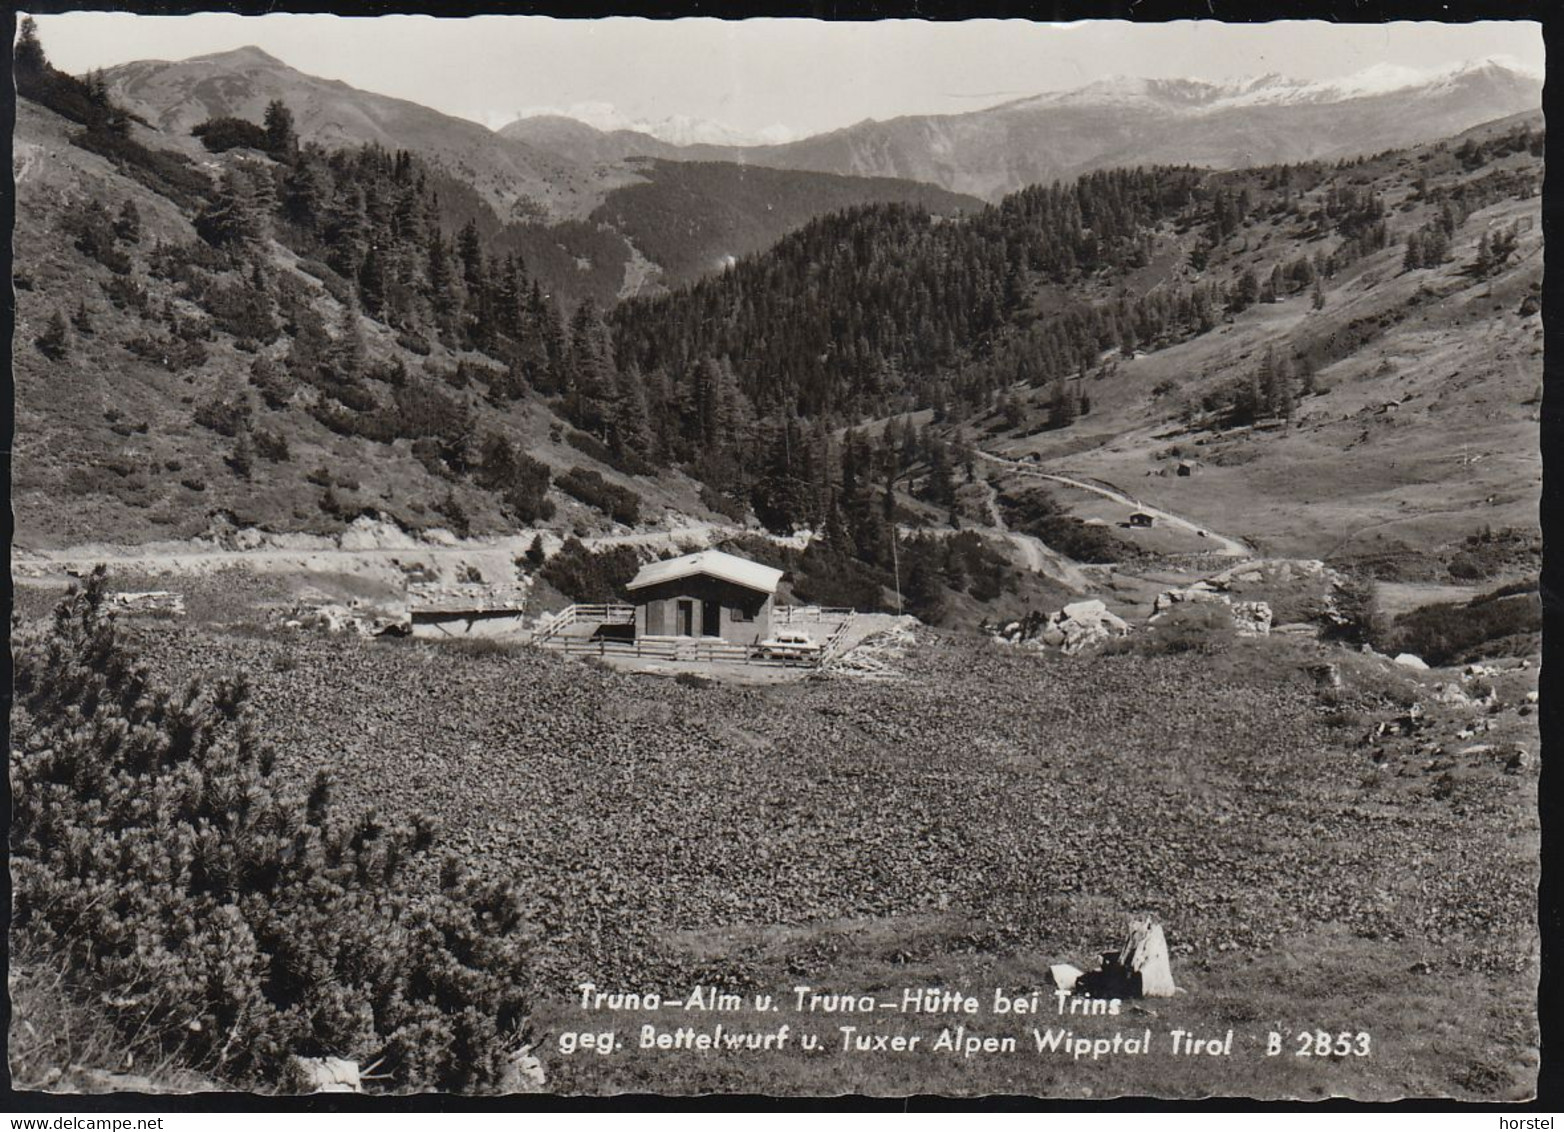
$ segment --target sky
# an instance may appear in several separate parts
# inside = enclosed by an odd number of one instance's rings
[[[304,72],[413,101],[496,128],[527,113],[562,112],[605,127],[685,118],[721,124],[742,139],[776,141],[903,114],[959,113],[1043,92],[1075,88],[1113,75],[1217,80],[1272,73],[1305,80],[1333,79],[1385,64],[1424,70],[1499,55],[1541,72],[1544,59],[1540,25],[1526,22],[1333,24],[1317,21],[1229,25],[1208,21],[1142,25],[1110,20],[1060,24],[989,20],[941,23],[906,20],[848,23],[801,20],[631,19],[577,20],[508,16],[438,19],[426,16],[362,18],[283,14],[249,17],[218,13],[171,17],[79,12],[37,17],[40,35],[51,62],[72,74],[140,59],[176,60],[253,44]]]

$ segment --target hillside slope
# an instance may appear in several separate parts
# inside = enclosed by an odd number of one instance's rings
[[[256,47],[244,48],[175,62],[139,61],[114,67],[103,73],[111,97],[172,137],[182,137],[208,118],[236,117],[258,122],[269,102],[280,99],[292,110],[301,138],[333,148],[371,144],[416,150],[473,186],[504,220],[583,218],[607,190],[629,179],[624,172],[593,168],[497,134],[473,122],[445,115],[415,103],[360,90],[341,82],[304,74]]]
[[[1239,86],[1183,81],[1109,80],[1076,90],[1033,97],[966,114],[905,116],[884,121],[868,121],[784,145],[735,148],[705,145],[675,146],[633,131],[599,132],[577,122],[569,129],[552,119],[523,119],[504,128],[502,134],[563,156],[586,154],[642,155],[681,160],[724,161],[843,174],[917,180],[993,200],[1025,186],[1072,178],[1096,169],[1157,164],[1234,168],[1354,156],[1446,137],[1483,122],[1540,107],[1541,79],[1498,62],[1484,62],[1386,90],[1377,90],[1370,75],[1358,83],[1300,85],[1274,76]]]
[[[1065,429],[1035,432],[1047,413],[1039,397],[1012,431],[991,417],[974,423],[992,431],[991,450],[1103,483],[1256,544],[1265,552],[1369,565],[1384,575],[1442,579],[1450,562],[1485,532],[1510,532],[1535,556],[1541,472],[1539,437],[1542,367],[1540,196],[1527,192],[1490,199],[1456,227],[1445,263],[1408,267],[1406,236],[1435,221],[1440,206],[1418,195],[1420,180],[1439,201],[1476,184],[1538,169],[1534,154],[1510,154],[1466,170],[1455,156],[1460,147],[1443,144],[1358,165],[1352,172],[1380,192],[1401,239],[1357,261],[1331,280],[1320,310],[1302,292],[1250,307],[1212,333],[1162,350],[1112,359],[1084,384],[1094,410]],[[1235,388],[1255,379],[1269,355],[1311,363],[1310,387],[1285,417],[1239,425],[1223,414]],[[1255,233],[1244,256],[1263,272],[1283,234]],[[1516,245],[1500,264],[1483,268],[1484,244],[1513,231]],[[1507,124],[1463,134],[1463,140],[1500,137]],[[1093,500],[1080,496],[1078,514],[1100,513]]]
[[[12,488],[17,543],[27,547],[191,537],[237,525],[288,531],[337,532],[359,515],[379,513],[409,530],[512,530],[518,522],[499,487],[485,487],[481,464],[463,473],[412,434],[383,443],[322,424],[324,394],[306,384],[289,388],[300,334],[322,342],[331,357],[361,338],[363,380],[356,388],[388,413],[416,394],[428,437],[439,437],[444,413],[462,433],[463,460],[478,461],[479,440],[496,434],[558,474],[580,466],[638,494],[649,520],[668,510],[705,517],[694,486],[672,471],[657,477],[626,475],[567,442],[568,428],[536,393],[497,403],[485,384],[505,371],[496,360],[439,344],[402,340],[386,325],[348,310],[298,255],[271,239],[255,251],[279,326],[267,344],[236,334],[213,310],[253,280],[254,267],[225,263],[198,237],[191,210],[148,187],[104,157],[70,143],[76,131],[61,117],[25,99],[18,101],[14,156],[19,223],[15,238],[15,441]],[[611,528],[607,517],[556,488],[548,492],[556,527]],[[108,239],[101,228],[124,209],[128,202],[140,222],[135,239]],[[254,164],[260,159],[235,152],[211,162],[213,173]],[[54,356],[39,344],[58,319],[64,347]]]
[[[471,220],[492,248],[521,255],[552,292],[571,304],[588,297],[601,304],[718,270],[732,259],[764,248],[816,214],[876,200],[910,202],[946,212],[975,208],[977,201],[918,183],[884,177],[848,178],[827,172],[760,170],[718,161],[686,165],[626,159],[633,154],[678,158],[683,150],[662,143],[647,149],[632,132],[607,137],[568,119],[527,120],[547,135],[542,145],[408,102],[302,73],[254,47],[175,62],[139,61],[105,71],[108,94],[159,131],[160,144],[202,161],[208,156],[189,132],[209,119],[229,117],[258,123],[273,99],[289,107],[301,140],[334,149],[371,145],[414,152],[430,163],[438,179],[446,222],[454,229]]]

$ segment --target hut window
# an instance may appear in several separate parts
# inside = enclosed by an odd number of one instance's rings
[[[734,622],[752,622],[755,618],[744,609],[739,607],[734,607],[731,611],[731,620]]]

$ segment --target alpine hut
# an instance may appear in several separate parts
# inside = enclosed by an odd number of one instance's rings
[[[722,551],[706,550],[644,565],[626,587],[635,608],[636,638],[696,637],[717,639],[749,646],[769,637],[774,596],[784,572]]]

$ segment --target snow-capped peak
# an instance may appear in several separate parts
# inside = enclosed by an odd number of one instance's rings
[[[607,102],[588,102],[562,107],[534,107],[522,110],[515,118],[522,119],[545,116],[570,118],[604,132],[629,131],[644,134],[673,145],[682,146],[701,144],[733,146],[772,145],[794,140],[799,135],[783,125],[774,125],[751,131],[742,131],[718,122],[685,115],[672,115],[657,119],[631,117]]]
[[[1247,106],[1338,102],[1420,88],[1432,90],[1446,89],[1481,73],[1509,73],[1526,80],[1541,81],[1542,72],[1511,57],[1497,56],[1430,69],[1420,69],[1394,63],[1378,63],[1352,74],[1333,78],[1307,80],[1272,74],[1211,81],[1194,79],[1156,79],[1119,75],[1109,76],[1073,90],[1052,92],[1008,104],[1015,110],[1051,105],[1139,107],[1202,113]]]

